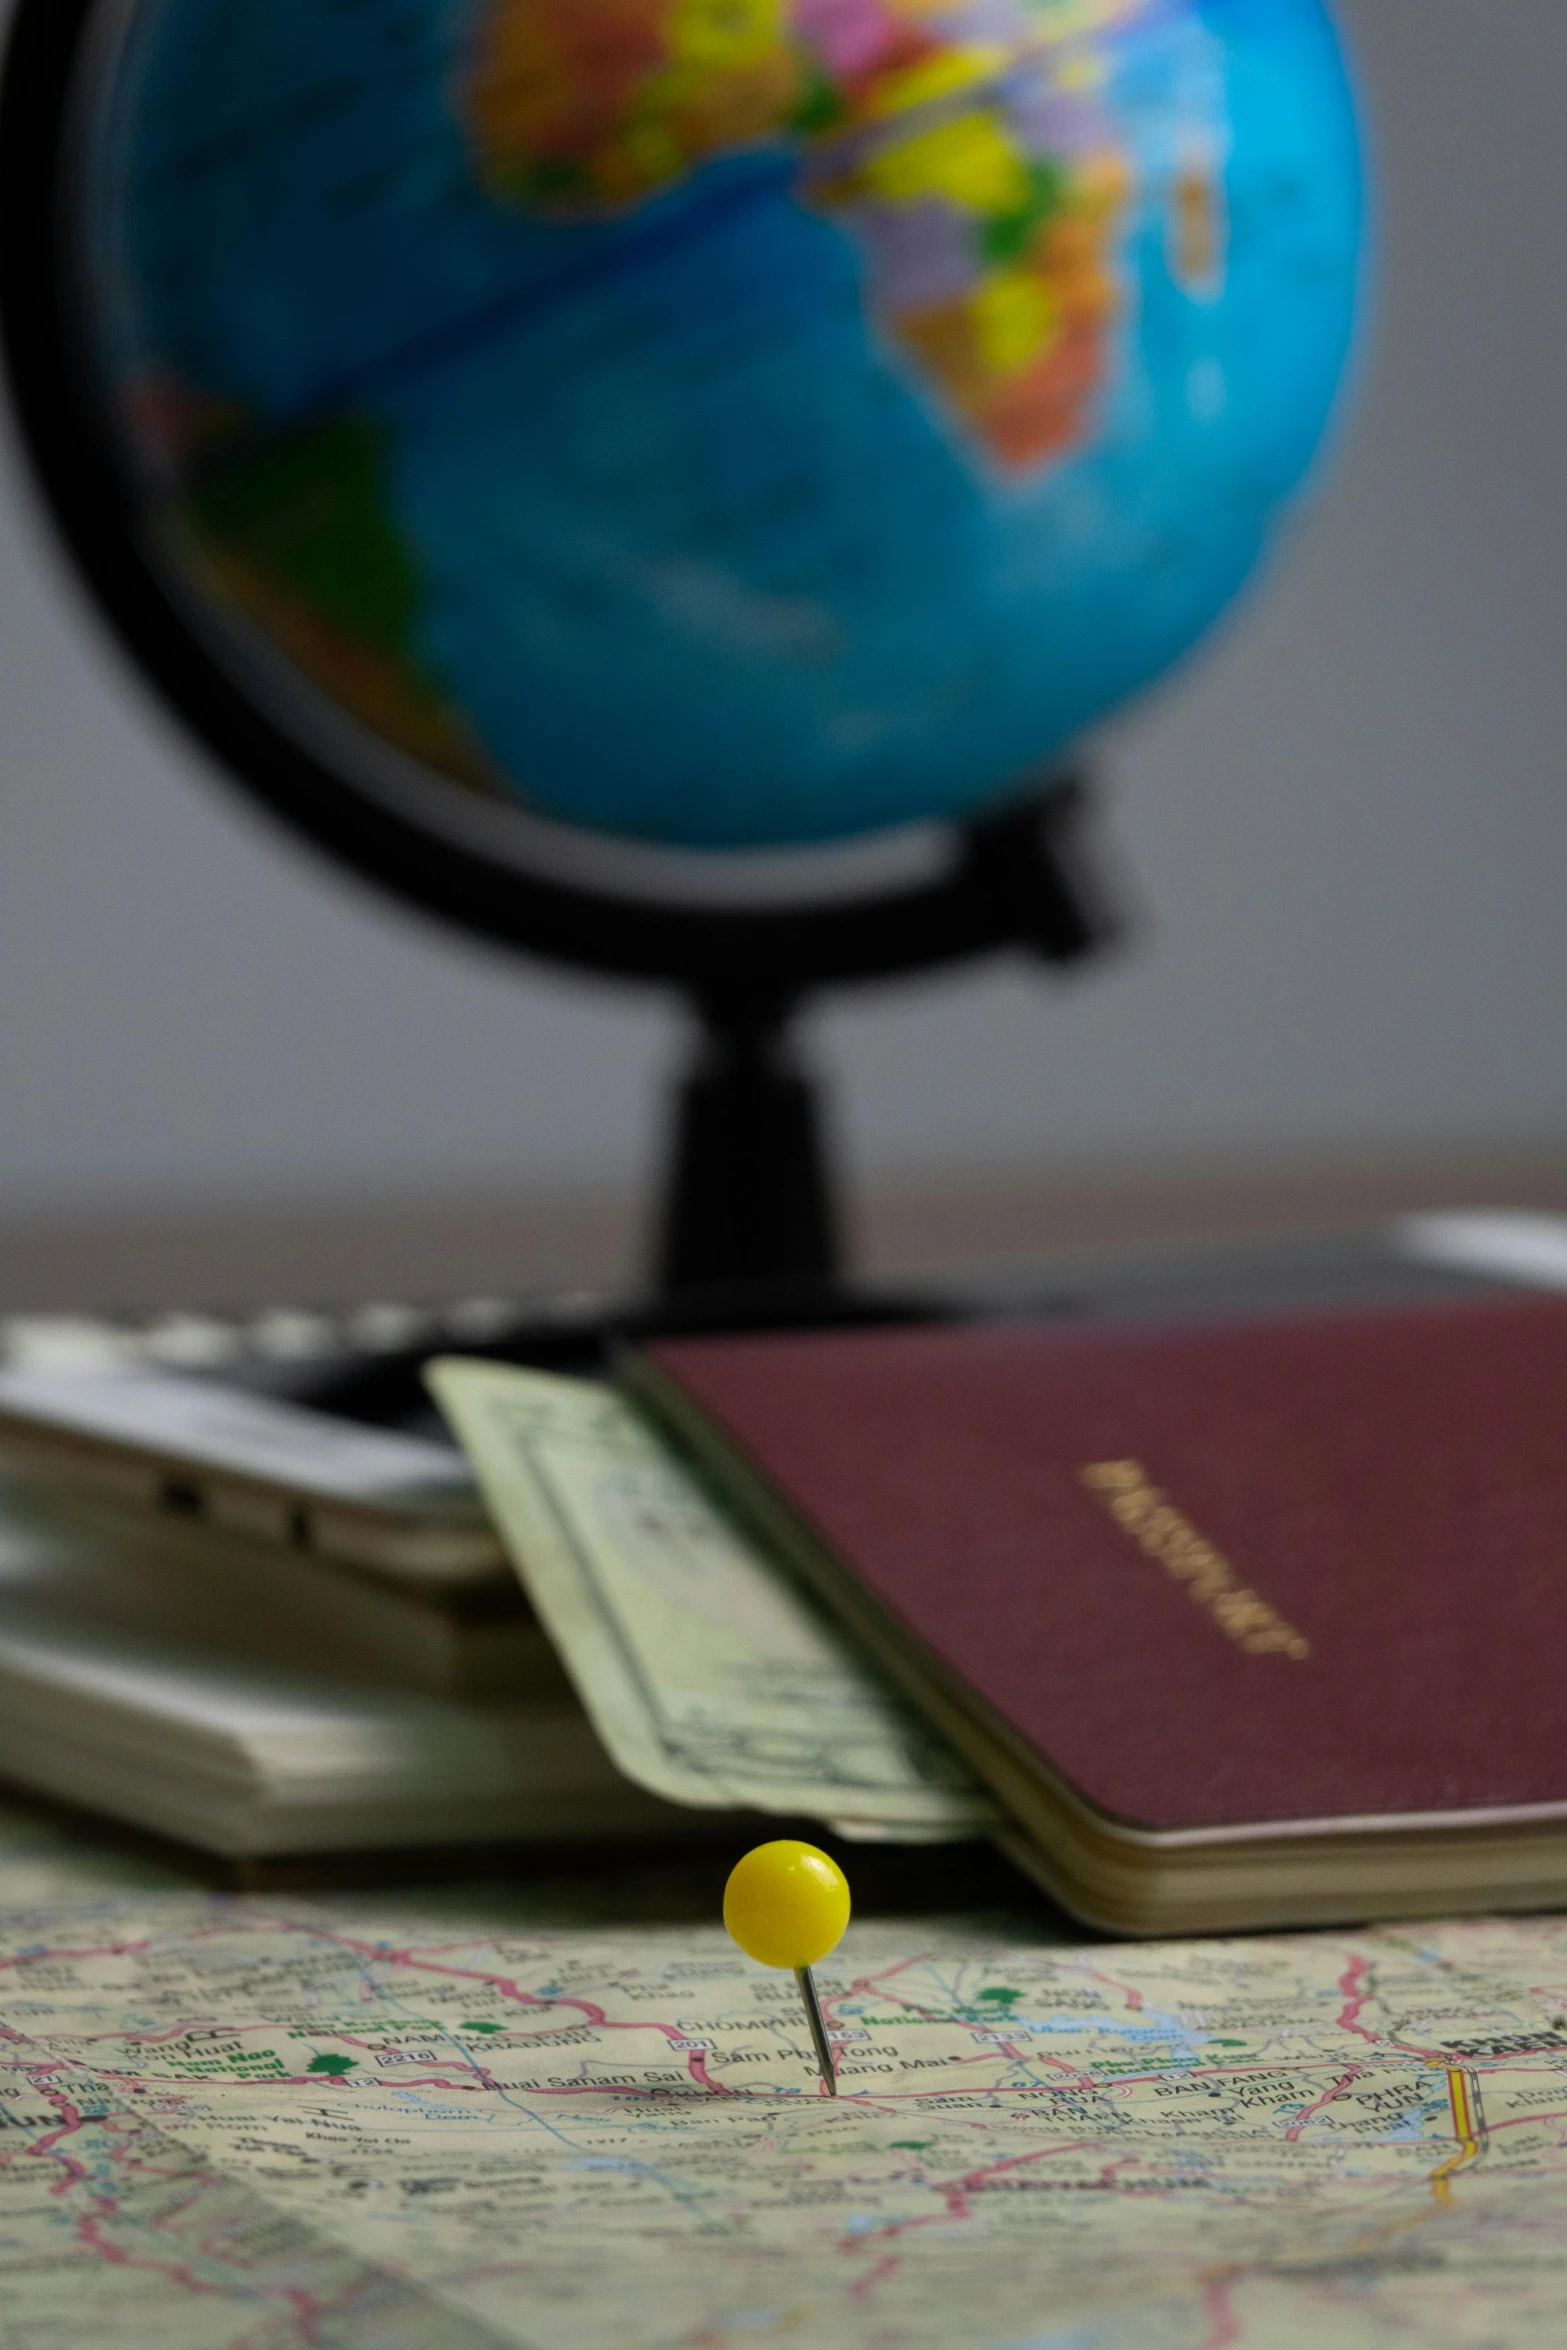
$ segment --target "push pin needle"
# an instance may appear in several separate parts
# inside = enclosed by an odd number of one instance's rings
[[[837,2097],[837,2084],[835,2064],[810,1966],[799,1966],[794,1969],[795,1978],[804,2006],[821,2074],[830,2096]]]
[[[725,1926],[742,1951],[766,1966],[793,1971],[801,1995],[821,2076],[830,2096],[837,2096],[836,2070],[811,1967],[838,1946],[850,1918],[850,1893],[844,1874],[827,1854],[803,1842],[784,1838],[756,1847],[735,1866],[726,1885],[723,1909]]]

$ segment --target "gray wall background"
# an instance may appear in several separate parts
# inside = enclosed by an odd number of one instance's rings
[[[860,1171],[883,1175],[1567,1138],[1567,451],[1567,19],[1558,0],[1353,0],[1342,11],[1369,98],[1383,190],[1379,320],[1337,469],[1262,592],[1194,669],[1104,746],[1109,815],[1145,914],[1135,952],[1067,987],[1002,967],[834,1009],[814,1031]],[[423,926],[327,872],[223,793],[87,617],[45,536],[8,440],[0,473],[0,1217],[373,1196],[628,1180],[651,1145],[655,1086],[677,1053],[673,1020],[635,998],[543,976]]]

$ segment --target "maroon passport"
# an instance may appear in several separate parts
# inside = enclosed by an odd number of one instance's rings
[[[1035,1870],[1078,1910],[1117,1926],[1268,1922],[1460,1905],[1530,1904],[1567,1896],[1567,1303],[1526,1299],[1151,1332],[996,1327],[706,1340],[653,1346],[628,1379],[966,1751],[1010,1807]]]

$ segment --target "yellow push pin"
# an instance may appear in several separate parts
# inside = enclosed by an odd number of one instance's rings
[[[830,2096],[838,2094],[835,2068],[811,1968],[838,1945],[850,1919],[850,1891],[842,1871],[827,1854],[804,1842],[782,1838],[756,1847],[737,1863],[727,1882],[722,1910],[727,1931],[746,1954],[769,1968],[792,1968],[803,2000],[821,2075]]]

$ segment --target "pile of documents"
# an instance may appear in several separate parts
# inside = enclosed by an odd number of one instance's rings
[[[715,1815],[750,1810],[834,1820],[845,1834],[892,1840],[971,1836],[995,1818],[991,1801],[807,1598],[795,1592],[607,1388],[473,1363],[451,1369],[471,1397],[500,1378],[516,1432],[502,1549],[457,1448],[375,1431],[206,1380],[143,1372],[0,1374],[0,1773],[18,1783],[228,1857],[475,1843],[693,1834]]]

